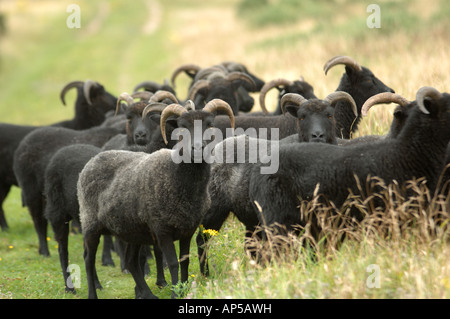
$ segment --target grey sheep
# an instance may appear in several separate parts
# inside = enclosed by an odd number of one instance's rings
[[[80,175],[77,188],[85,251],[84,255],[88,282],[89,298],[97,298],[96,287],[101,287],[96,274],[95,265],[95,256],[99,240],[101,234],[111,234],[128,243],[126,255],[126,265],[136,283],[135,292],[137,298],[155,298],[144,279],[143,266],[139,258],[139,250],[142,245],[153,245],[160,248],[167,260],[173,286],[178,283],[178,272],[181,265],[181,280],[186,282],[188,273],[190,241],[210,203],[207,187],[210,173],[210,166],[204,158],[199,162],[195,162],[197,152],[205,149],[206,141],[195,133],[194,120],[201,120],[201,133],[213,126],[214,112],[225,112],[229,117],[233,125],[234,116],[231,108],[226,102],[219,100],[212,100],[201,110],[189,110],[178,104],[169,105],[161,115],[161,133],[166,143],[165,121],[171,116],[175,116],[179,127],[191,133],[187,149],[183,149],[195,163],[183,162],[176,164],[172,158],[178,150],[163,149],[150,154],[122,151],[109,151],[101,153],[88,162]],[[175,239],[180,241],[180,262],[178,262],[174,244]]]

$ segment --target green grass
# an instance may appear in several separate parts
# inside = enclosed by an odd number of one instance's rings
[[[195,63],[204,66],[228,60],[242,61],[252,70],[267,80],[282,76],[288,78],[302,76],[313,85],[318,96],[324,96],[337,87],[342,71],[337,68],[325,77],[322,71],[323,62],[336,54],[348,54],[368,66],[387,84],[411,100],[419,86],[436,85],[440,90],[448,91],[448,23],[448,1],[381,1],[382,28],[375,30],[366,28],[366,2],[352,1],[283,1],[239,0],[231,1],[159,1],[161,11],[160,24],[154,33],[147,34],[141,30],[149,18],[149,10],[144,0],[129,3],[117,0],[101,2],[81,0],[82,28],[69,30],[65,25],[67,1],[48,1],[40,2],[41,9],[32,1],[9,2],[14,7],[0,7],[7,17],[7,33],[0,36],[0,122],[43,125],[69,118],[73,115],[74,92],[67,93],[68,106],[64,108],[59,100],[59,91],[69,81],[91,79],[98,81],[114,94],[132,90],[135,85],[144,80],[164,81],[180,63]],[[450,298],[450,251],[446,233],[430,238],[419,228],[410,228],[410,236],[384,238],[362,231],[355,240],[346,241],[339,249],[320,249],[315,263],[310,257],[312,251],[299,248],[299,238],[292,238],[293,251],[287,250],[285,259],[275,259],[263,266],[248,258],[243,243],[244,227],[232,216],[211,242],[210,264],[211,276],[206,279],[200,275],[196,244],[192,241],[189,284],[175,288],[189,298]],[[0,298],[29,299],[86,299],[87,287],[84,269],[82,238],[80,234],[71,234],[69,241],[69,263],[79,265],[81,270],[81,287],[75,295],[65,293],[56,244],[50,227],[48,237],[51,256],[47,258],[38,255],[37,237],[27,208],[21,206],[20,190],[14,187],[3,206],[11,230],[0,233]],[[104,289],[98,293],[102,299],[134,298],[134,283],[130,275],[121,273],[118,257],[113,255],[117,267],[103,267],[97,257],[99,277]],[[386,134],[392,118],[392,109],[379,106],[361,122],[359,134]],[[170,298],[171,289],[155,287],[155,264],[150,260],[151,275],[146,279],[153,292],[161,298]],[[379,265],[381,272],[381,288],[367,288],[369,274],[367,267],[373,264]],[[89,29],[106,2],[108,11],[98,29]],[[183,98],[187,80],[181,76],[178,84]],[[170,276],[166,270],[166,280],[170,283]],[[444,208],[436,206],[434,212]]]

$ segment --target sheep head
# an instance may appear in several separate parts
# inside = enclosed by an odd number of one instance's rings
[[[240,72],[225,73],[216,70],[216,71],[210,73],[206,79],[199,79],[193,84],[189,92],[189,99],[193,101],[197,108],[201,108],[206,103],[214,99],[221,99],[228,103],[232,108],[235,115],[238,115],[239,110],[246,111],[250,110],[254,103],[253,99],[248,92],[255,89],[255,84],[251,77],[244,73]]]
[[[105,118],[105,114],[115,109],[117,98],[105,90],[103,86],[99,83],[91,80],[85,81],[73,81],[64,86],[60,94],[60,98],[63,104],[66,105],[65,97],[68,91],[75,87],[78,90],[77,99],[75,103],[75,116],[82,124],[77,128],[80,129],[90,127],[93,125],[98,125],[103,122]]]
[[[203,138],[203,134],[206,130],[214,127],[214,119],[217,113],[225,113],[230,119],[232,128],[234,128],[234,115],[229,103],[219,99],[214,99],[206,104],[204,108],[199,110],[195,108],[191,101],[187,101],[188,107],[175,103],[168,106],[162,111],[160,122],[161,131],[165,144],[169,144],[166,135],[166,121],[171,117],[176,117],[177,127],[182,130],[182,134],[184,129],[188,135],[186,136],[194,137],[190,139],[191,156],[193,156],[195,151],[202,150],[207,144]],[[197,133],[195,126],[201,120],[201,134]]]
[[[323,100],[315,99],[306,99],[301,95],[293,93],[288,93],[283,96],[281,100],[281,108],[284,113],[288,112],[293,116],[297,118],[297,124],[299,137],[302,142],[316,142],[336,144],[334,110],[335,104],[339,101],[345,100],[349,102],[353,109],[355,116],[357,115],[356,105],[353,99],[348,93],[338,91],[330,94]]]
[[[308,99],[316,98],[313,91],[313,87],[308,83],[304,81],[302,76],[299,80],[293,81],[288,80],[284,78],[278,78],[266,83],[261,89],[259,97],[260,107],[264,113],[269,114],[269,111],[267,110],[265,102],[267,93],[273,88],[277,88],[280,92],[279,97],[279,102],[284,94],[289,93],[294,93],[299,94],[305,98]]]

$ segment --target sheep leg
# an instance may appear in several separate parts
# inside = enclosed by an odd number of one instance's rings
[[[76,293],[70,274],[68,270],[68,244],[69,228],[69,224],[64,222],[60,224],[53,224],[52,222],[52,227],[55,235],[55,239],[58,244],[58,250],[61,268],[62,268],[63,276],[65,284],[65,291],[68,292]]]
[[[103,240],[102,261],[102,265],[105,266],[115,266],[114,262],[112,258],[111,252],[114,246],[111,235],[103,235]]]
[[[179,242],[180,258],[180,266],[181,278],[181,282],[187,282],[188,278],[189,259],[190,245],[192,235],[190,236],[180,238]]]
[[[47,237],[47,219],[43,216],[44,202],[42,196],[37,196],[35,201],[31,201],[31,205],[28,206],[34,225],[36,231],[38,236],[39,244],[39,254],[49,257],[50,253],[48,248]]]
[[[84,233],[84,256],[86,272],[88,284],[88,299],[98,299],[96,289],[102,289],[97,274],[95,266],[95,258],[97,250],[100,240],[100,234],[94,233]]]
[[[163,265],[164,259],[163,254],[159,246],[155,244],[153,246],[155,258],[157,274],[157,278],[156,285],[160,287],[164,287],[168,284],[167,283],[164,276],[164,263]]]
[[[3,208],[3,203],[9,192],[11,187],[11,185],[7,185],[3,184],[0,187],[0,226],[2,230],[2,231],[6,231],[9,227],[6,220],[5,214]]]
[[[166,235],[159,236],[158,241],[161,249],[167,261],[171,277],[173,287],[177,285],[179,280],[178,274],[179,268],[179,264],[174,244],[173,239],[170,235]],[[173,290],[172,295],[173,299],[177,297],[175,292]]]
[[[262,240],[261,236],[257,233],[255,233],[256,227],[252,226],[246,226],[245,238],[245,242],[244,247],[246,251],[250,251],[250,256],[254,259],[255,259],[257,258],[257,254],[255,249],[251,249],[251,243],[253,240],[260,241]]]
[[[135,299],[156,299],[157,297],[153,294],[148,286],[145,281],[142,260],[140,256],[141,245],[127,244],[125,253],[126,267],[131,274],[136,284],[135,289]]]

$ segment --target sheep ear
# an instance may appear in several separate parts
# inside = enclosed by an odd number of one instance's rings
[[[347,75],[351,76],[355,71],[354,69],[348,66],[345,66],[345,70],[347,74]]]
[[[393,117],[394,115],[394,117],[399,119],[403,117],[404,113],[402,109],[397,109],[399,110],[394,110]]]
[[[298,113],[299,107],[299,105],[293,104],[286,104],[285,106],[285,110],[294,117],[297,118],[298,116],[297,111]]]
[[[157,113],[153,113],[149,115],[146,117],[150,118],[150,119],[158,124],[160,124],[160,120],[161,114]]]
[[[431,99],[427,98],[426,97],[423,101],[423,104],[426,109],[430,114],[434,112],[437,108],[438,105],[436,105],[435,101]]]

